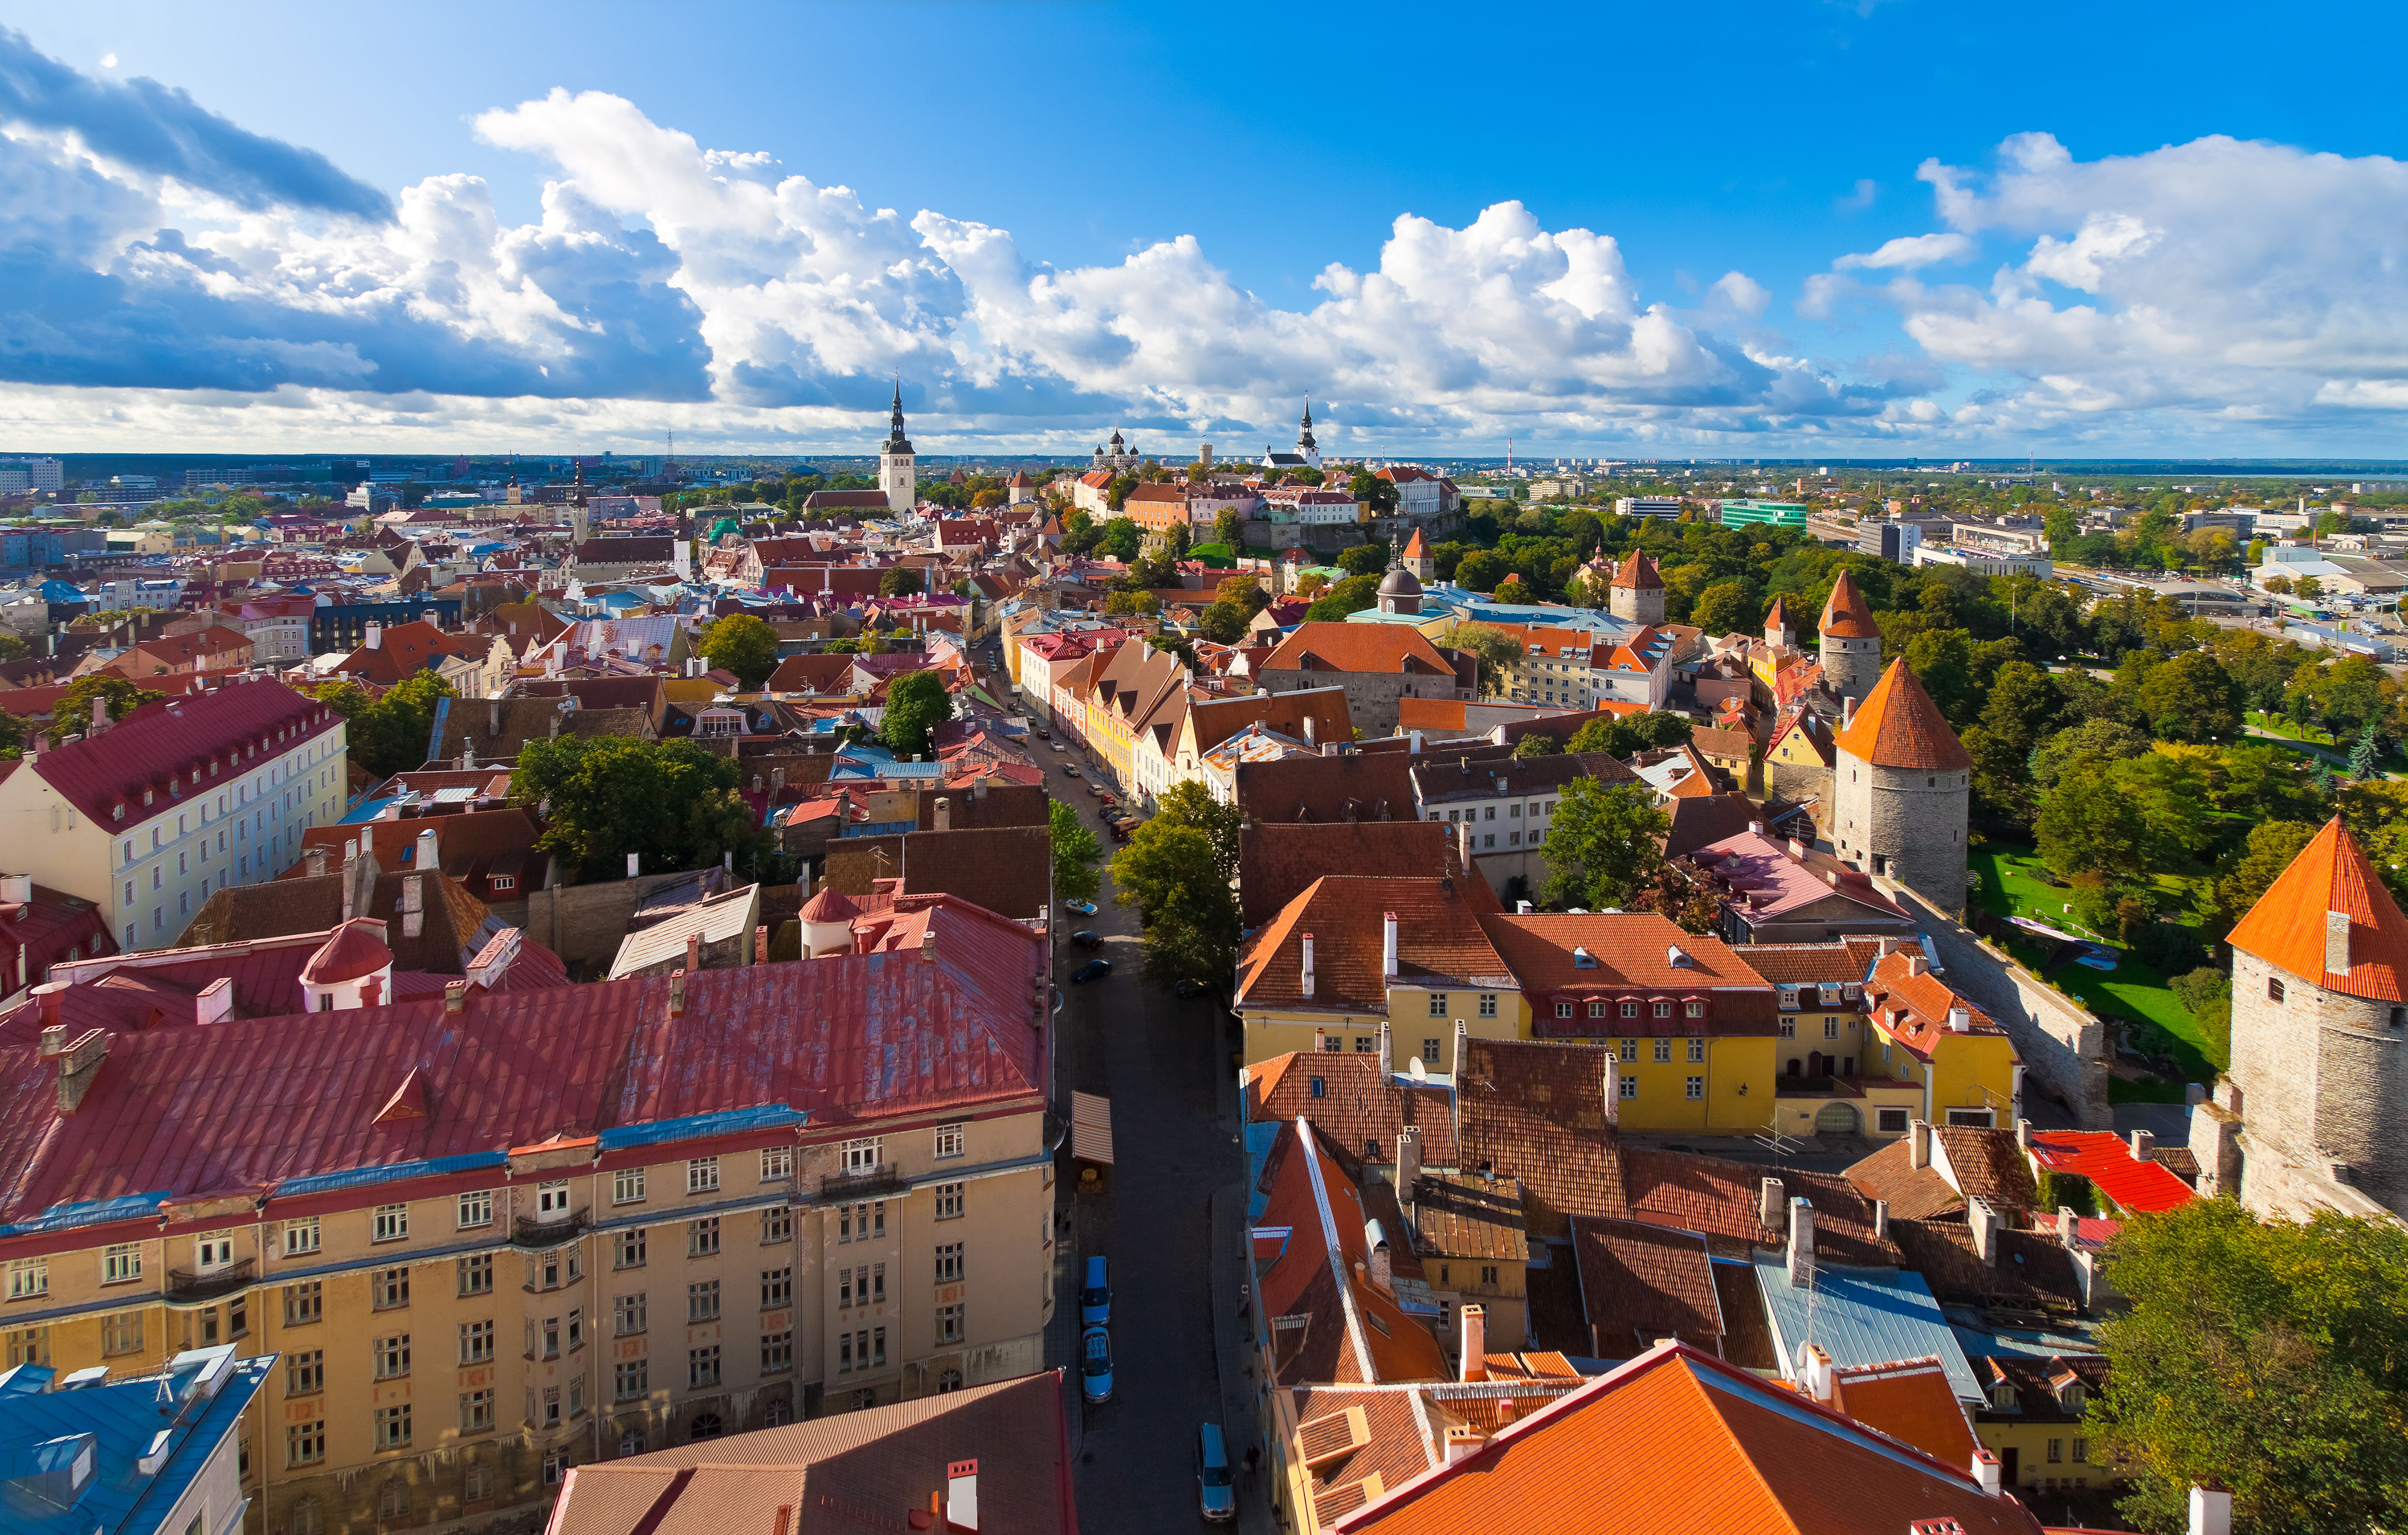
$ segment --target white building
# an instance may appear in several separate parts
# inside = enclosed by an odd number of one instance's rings
[[[26,478],[26,484],[20,488],[41,492],[59,493],[63,488],[63,474],[61,463],[57,458],[37,456],[5,460],[0,460],[0,479],[13,472],[22,472]],[[0,483],[0,491],[7,488],[5,483]]]
[[[1623,496],[1616,499],[1614,509],[1618,515],[1677,519],[1682,510],[1682,503],[1679,497],[1651,496]]]

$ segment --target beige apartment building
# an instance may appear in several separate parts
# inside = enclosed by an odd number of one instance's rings
[[[197,987],[150,968],[138,987],[59,983],[0,1019],[0,1180],[11,1193],[0,1229],[1,1321],[8,1360],[130,1374],[215,1342],[282,1358],[245,1427],[245,1484],[271,1535],[433,1527],[550,1499],[569,1467],[1035,1371],[1053,1299],[1053,1172],[1042,1128],[1048,1056],[1044,943],[1026,927],[951,897],[870,897],[852,922],[849,947],[798,962],[574,986],[520,986],[495,969],[394,1002],[392,958],[367,923],[345,924],[300,965],[254,947]]]

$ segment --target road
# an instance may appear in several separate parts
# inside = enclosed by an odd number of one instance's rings
[[[1114,975],[1081,987],[1068,984],[1068,973],[1092,955],[1064,942],[1056,970],[1066,997],[1061,1037],[1069,1087],[1111,1098],[1115,1162],[1089,1187],[1071,1169],[1063,1180],[1076,1258],[1101,1253],[1111,1264],[1115,1392],[1110,1403],[1083,1407],[1083,1436],[1075,1481],[1082,1527],[1098,1530],[1162,1530],[1199,1525],[1191,1448],[1199,1423],[1222,1415],[1223,1394],[1214,1356],[1207,1205],[1211,1191],[1241,1176],[1231,1092],[1222,1085],[1236,1041],[1222,1005],[1211,997],[1182,1001],[1142,977],[1136,912],[1114,903],[1108,864],[1095,918],[1061,915],[1064,933],[1083,927],[1103,935]],[[1075,806],[1109,852],[1114,848],[1084,780],[1063,776],[1060,764],[1074,759],[1086,775],[1088,761],[1034,741],[1055,796]],[[1076,1311],[1076,1283],[1062,1291],[1064,1311]],[[1058,1326],[1049,1342],[1069,1336]]]

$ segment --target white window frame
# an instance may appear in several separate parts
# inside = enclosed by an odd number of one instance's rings
[[[882,1138],[867,1138],[845,1141],[840,1148],[840,1164],[844,1171],[849,1174],[870,1171],[882,1163]]]
[[[936,1126],[934,1134],[934,1157],[939,1160],[959,1158],[966,1155],[966,1126],[962,1122]]]
[[[314,1254],[322,1251],[322,1232],[320,1221],[316,1216],[284,1222],[282,1251],[286,1258]]]
[[[142,1278],[142,1243],[108,1244],[103,1251],[103,1285],[136,1283]]]
[[[47,1256],[9,1260],[7,1266],[7,1299],[12,1300],[41,1298],[49,1293],[49,1264]]]
[[[640,1167],[616,1169],[612,1176],[612,1204],[617,1205],[643,1202],[647,1197],[647,1169]]]
[[[375,1244],[407,1240],[408,1234],[408,1207],[406,1203],[380,1205],[372,1211],[371,1240]]]
[[[689,1195],[715,1192],[720,1188],[719,1158],[713,1155],[688,1159],[687,1165],[686,1191]]]
[[[788,1146],[764,1149],[759,1154],[759,1181],[766,1184],[781,1181],[792,1177],[794,1169],[794,1148]]]
[[[479,1190],[458,1195],[456,1215],[457,1229],[474,1229],[492,1225],[494,1218],[494,1195],[492,1190]]]

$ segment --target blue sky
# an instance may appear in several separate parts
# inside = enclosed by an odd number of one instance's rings
[[[1491,451],[1509,434],[1536,451],[1680,456],[2183,452],[2393,456],[2408,393],[2408,168],[2396,164],[2399,110],[2334,69],[2332,56],[2389,57],[2408,25],[2391,9],[1813,3],[1557,8],[1048,5],[181,7],[18,5],[0,64],[0,438],[5,448],[642,448],[671,426],[696,448],[846,448],[898,367],[923,447],[1070,449],[1120,423],[1168,448],[1208,434],[1237,447],[1285,431],[1309,389],[1340,446],[1404,453]]]

